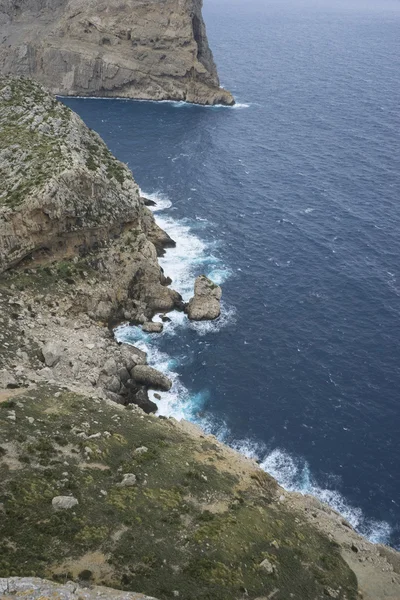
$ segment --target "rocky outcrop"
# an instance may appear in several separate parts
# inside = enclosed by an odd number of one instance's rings
[[[139,365],[133,368],[132,373],[133,378],[136,382],[146,386],[150,388],[159,390],[164,391],[168,391],[172,388],[172,383],[170,379],[155,369],[150,367],[146,365]]]
[[[165,0],[158,2],[151,0],[127,0],[122,4],[116,0],[8,0],[0,3],[0,73],[15,74],[35,78],[54,93],[64,95],[109,96],[159,100],[167,99],[205,104],[234,104],[233,95],[220,87],[217,71],[207,39],[202,13],[202,0]]]
[[[31,258],[39,260],[41,264],[57,261],[58,276],[74,282],[77,275],[84,280],[80,286],[81,309],[102,321],[127,318],[145,321],[158,310],[165,312],[181,306],[180,296],[168,287],[169,280],[164,277],[157,260],[157,253],[161,253],[164,244],[168,246],[174,243],[156,224],[152,214],[140,198],[139,189],[127,167],[115,159],[97,134],[89,130],[78,116],[59,102],[39,85],[28,80],[7,77],[0,80],[0,273],[29,258],[29,267],[33,264]],[[72,263],[61,262],[86,256],[86,268],[79,274]],[[98,285],[94,288],[89,274],[97,276]]]
[[[221,311],[220,302],[222,296],[222,292],[221,288],[204,275],[197,277],[195,282],[194,297],[189,302],[185,309],[188,315],[189,319],[197,321],[204,320],[211,320],[215,319],[219,316]]]

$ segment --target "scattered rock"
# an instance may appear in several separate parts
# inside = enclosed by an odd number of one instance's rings
[[[140,455],[144,454],[148,452],[148,448],[144,446],[140,446],[142,447],[138,447],[134,452],[134,454],[136,454]]]
[[[19,387],[20,387],[14,376],[7,370],[6,369],[2,369],[1,371],[0,369],[0,388],[5,389],[15,389]]]
[[[334,590],[334,589],[330,587],[326,587],[324,590],[324,594],[329,597],[332,598],[336,599],[340,597],[341,593],[340,594],[340,590]]]
[[[131,372],[133,377],[136,382],[145,386],[149,388],[156,389],[163,391],[169,391],[172,386],[172,382],[169,378],[159,371],[153,368],[146,365],[138,365],[133,368]]]
[[[42,351],[43,358],[46,366],[49,367],[53,367],[59,362],[64,351],[64,346],[59,342],[54,341],[50,341],[43,346]]]
[[[137,481],[136,477],[133,473],[128,473],[123,475],[123,481],[116,485],[119,487],[132,487],[136,485]]]
[[[52,505],[55,510],[65,510],[70,509],[79,504],[78,500],[75,497],[71,496],[57,496],[52,499]]]
[[[10,577],[6,578],[0,578],[0,596],[2,600],[18,598],[23,598],[31,600],[57,599],[71,600],[156,600],[153,598],[132,592],[124,592],[100,586],[88,587],[82,587],[73,582],[69,582],[61,584],[34,577],[25,578],[19,577]]]
[[[147,357],[146,353],[142,351],[135,347],[128,345],[122,346],[120,351],[125,363],[126,368],[130,371],[132,370],[134,366],[141,364],[147,364]]]
[[[148,394],[147,389],[142,386],[137,386],[133,381],[126,383],[129,391],[126,403],[135,405],[142,409],[146,414],[149,414],[157,412],[158,408],[157,404],[150,400]]]
[[[260,563],[259,567],[264,570],[267,574],[272,574],[275,572],[275,568],[271,562],[267,559],[265,559]]]
[[[221,313],[220,302],[222,295],[222,289],[205,276],[203,275],[196,279],[194,291],[194,297],[189,302],[185,309],[190,320],[194,320],[198,321],[203,320],[215,320]]]
[[[102,368],[102,372],[108,375],[116,375],[117,373],[117,364],[115,360],[113,358],[109,358],[104,364]]]
[[[145,206],[149,207],[150,206],[155,206],[157,205],[156,202],[150,199],[145,197],[141,197],[141,199]]]
[[[161,333],[163,329],[163,324],[158,322],[147,322],[142,325],[142,330],[149,333]]]

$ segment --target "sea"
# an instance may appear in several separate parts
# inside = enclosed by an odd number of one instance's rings
[[[195,276],[204,273],[223,288],[222,315],[214,322],[190,323],[183,313],[172,313],[161,335],[144,334],[139,328],[122,325],[116,332],[117,338],[146,350],[150,364],[171,376],[174,387],[158,401],[159,414],[191,420],[248,456],[252,456],[287,489],[311,494],[331,505],[368,539],[400,547],[400,2],[393,0],[205,0],[203,14],[223,85],[232,91],[238,103],[232,108],[199,106],[176,102],[152,102],[112,99],[62,99],[102,136],[113,153],[130,167],[144,195],[156,201],[155,218],[177,243],[159,262],[185,300],[191,298]]]

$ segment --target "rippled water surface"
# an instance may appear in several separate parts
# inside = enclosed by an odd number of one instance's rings
[[[269,2],[206,0],[204,13],[223,84],[234,92],[239,104],[234,108],[205,108],[176,103],[70,99],[66,101],[94,129],[102,135],[113,152],[130,166],[142,190],[157,200],[156,218],[179,244],[161,262],[183,296],[190,297],[194,276],[204,272],[223,285],[223,317],[215,323],[189,324],[183,315],[175,313],[161,336],[151,337],[134,328],[119,330],[119,336],[148,350],[151,362],[174,377],[174,388],[160,400],[160,412],[193,419],[243,451],[255,454],[286,488],[309,491],[330,502],[372,539],[400,545],[400,163],[399,142],[400,120],[400,4],[395,2]]]

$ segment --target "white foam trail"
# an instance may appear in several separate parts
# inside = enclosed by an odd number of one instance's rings
[[[171,207],[172,203],[168,197],[164,194],[158,191],[151,193],[147,193],[142,191],[139,186],[139,191],[140,195],[156,203],[156,205],[147,207],[153,212],[157,212],[165,210]]]
[[[121,97],[98,96],[62,95],[56,95],[57,99],[68,99],[93,100],[115,100],[128,102],[141,103],[164,104],[168,104],[175,108],[190,107],[194,106],[206,109],[210,109],[221,108],[225,109],[248,108],[250,104],[237,103],[232,106],[221,104],[207,105],[183,101],[169,100],[157,100]]]
[[[223,284],[232,274],[232,270],[223,265],[220,259],[212,253],[212,247],[193,233],[197,226],[201,227],[205,224],[201,222],[192,223],[187,219],[175,220],[169,215],[159,213],[171,207],[172,203],[166,196],[159,192],[149,194],[141,191],[144,196],[156,202],[156,206],[150,207],[157,216],[157,222],[160,227],[169,234],[176,243],[176,247],[168,250],[164,257],[160,258],[159,262],[167,276],[171,277],[173,288],[180,293],[184,301],[188,301],[193,295],[194,280],[197,275],[204,274],[217,284]],[[221,320],[223,325],[227,324],[229,316],[233,316],[234,309],[223,307],[223,313],[222,318],[215,322],[214,327],[209,329],[221,328]]]

